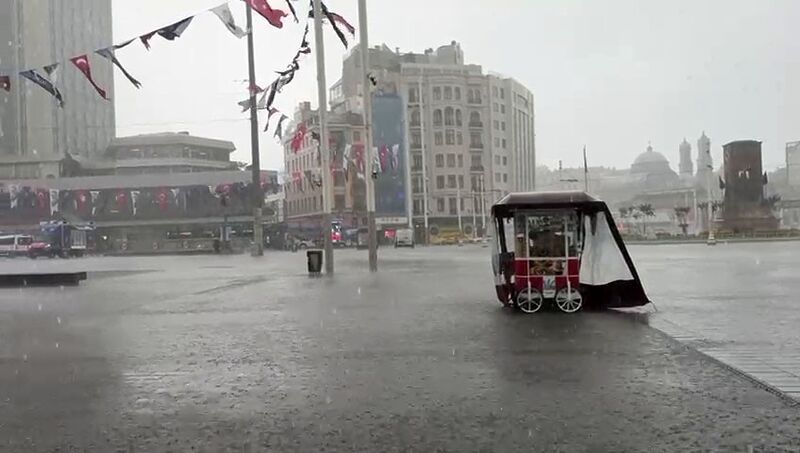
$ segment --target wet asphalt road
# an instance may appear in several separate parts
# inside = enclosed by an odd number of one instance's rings
[[[0,451],[365,451],[589,451],[800,451],[800,409],[695,350],[696,343],[678,341],[647,325],[647,318],[614,313],[516,315],[495,303],[486,249],[468,247],[381,251],[381,274],[367,274],[365,253],[339,252],[334,279],[308,279],[301,254],[273,253],[258,261],[247,257],[90,258],[68,261],[0,260],[0,271],[73,267],[91,271],[90,279],[78,288],[0,289]],[[660,308],[648,321],[688,329],[715,344],[777,345],[791,337],[785,348],[796,351],[797,335],[789,324],[758,333],[767,323],[763,318],[794,320],[792,289],[800,285],[788,270],[768,271],[764,280],[731,263],[748,264],[756,250],[744,246],[725,248],[716,268],[701,258],[708,252],[698,246],[633,248],[648,290]],[[770,281],[777,302],[768,311],[751,302],[764,294],[749,284]],[[720,294],[722,273],[733,272],[741,286]],[[746,323],[737,328],[719,328],[728,303],[737,309],[727,323]],[[788,261],[784,243],[771,258]],[[700,267],[675,267],[675,261]]]

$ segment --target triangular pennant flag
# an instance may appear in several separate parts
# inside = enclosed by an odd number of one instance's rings
[[[56,82],[57,84],[59,63],[53,63],[43,68],[48,77],[54,85]]]
[[[286,0],[287,5],[295,22],[299,22],[296,12],[296,11],[292,3],[292,0]]]
[[[280,79],[276,79],[271,85],[271,87],[267,90],[269,93],[266,103],[266,107],[267,109],[271,108],[274,101],[275,96],[278,90],[278,84]]]
[[[119,46],[112,46],[112,47],[101,49],[96,51],[97,54],[105,58],[114,64],[117,68],[121,70],[126,77],[137,89],[141,87],[141,83],[130,74],[128,72],[121,64],[114,54],[114,50]],[[124,45],[128,44],[133,41],[129,41]]]
[[[60,107],[64,107],[64,100],[60,92],[51,81],[46,78],[34,70],[30,70],[26,71],[20,72],[20,76],[21,76],[31,81],[45,90],[58,100]]]
[[[109,99],[105,90],[99,87],[92,77],[90,63],[86,54],[69,59],[79,70],[80,70],[102,98],[106,100],[110,100]]]
[[[265,133],[269,129],[269,125],[272,117],[276,112],[277,114],[277,109],[273,108],[270,108],[269,111],[264,130]]]
[[[328,21],[343,44],[347,48],[349,45],[346,36],[340,29],[339,24],[344,25],[351,34],[354,34],[355,30],[353,26],[348,23],[343,17],[335,13],[329,11],[327,7],[323,2],[321,4],[322,13]],[[313,18],[313,10],[309,10],[309,17]]]
[[[170,25],[157,30],[157,33],[163,38],[171,41],[179,38],[193,20],[194,16],[190,16],[180,21]]]
[[[112,46],[111,47],[112,50],[116,50],[121,49],[127,46],[132,43],[136,39],[130,39],[130,40],[123,42],[123,43]]]
[[[4,75],[0,75],[0,89],[5,90],[3,91],[10,92],[11,90],[11,81],[10,76]]]
[[[251,100],[249,97],[246,99],[238,102],[237,104],[241,107],[242,107],[242,113],[245,112],[250,109],[251,104]]]
[[[139,38],[147,50],[150,50],[150,46],[149,41],[155,35],[157,31],[154,31],[140,36]]]
[[[257,109],[262,110],[267,109],[267,99],[270,90],[263,90],[261,96],[258,101],[257,105]]]
[[[288,14],[281,10],[271,8],[267,1],[268,0],[245,0],[246,3],[268,21],[272,25],[277,28],[282,28],[283,26],[282,19]]]
[[[334,21],[344,26],[351,35],[355,38],[355,27],[350,24],[347,20],[340,15],[336,13],[332,12],[328,12],[329,16],[333,18]]]
[[[288,118],[286,115],[282,114],[277,124],[276,129],[273,137],[277,137],[282,140],[283,130],[282,131],[283,123]]]
[[[229,31],[235,36],[240,39],[248,34],[236,24],[232,14],[228,5],[228,3],[224,3],[212,9],[211,10],[222,22]]]

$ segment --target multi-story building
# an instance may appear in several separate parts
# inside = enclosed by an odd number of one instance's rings
[[[113,44],[111,0],[71,0],[67,2],[47,0],[0,0],[0,75],[9,75],[11,84],[10,91],[0,90],[0,156],[6,155],[0,166],[51,160],[69,154],[91,158],[103,152],[115,134],[114,103],[100,98],[81,72],[69,62],[69,58],[84,54],[90,58],[93,79],[114,99],[113,66],[101,57],[95,55],[93,51]],[[44,75],[43,67],[55,62],[59,63],[56,83],[66,102],[61,108],[49,93],[17,75],[22,70],[35,69]],[[35,169],[28,177],[45,177],[48,169]]]
[[[426,181],[428,212],[431,224],[440,227],[455,226],[459,220],[462,226],[472,224],[472,217],[484,214],[492,202],[506,192],[535,189],[535,155],[534,100],[531,92],[514,79],[495,75],[486,75],[480,65],[466,64],[459,43],[452,42],[435,50],[429,48],[422,53],[402,53],[382,45],[369,48],[370,72],[377,81],[372,94],[396,93],[403,97],[406,104],[406,119],[411,168],[410,198],[415,223],[421,223],[424,211],[423,182]],[[356,47],[344,60],[342,78],[331,90],[331,104],[335,110],[362,112],[363,94],[360,48]]]
[[[321,180],[323,170],[316,140],[313,136],[318,132],[319,118],[319,110],[312,110],[309,102],[302,102],[297,108],[291,125],[284,134],[284,146],[285,168],[289,176],[285,184],[286,198],[286,220],[296,229],[320,230],[323,211],[323,204]],[[330,112],[327,117],[334,193],[332,208],[333,215],[348,226],[355,226],[365,223],[365,181],[350,171],[346,176],[343,163],[345,148],[350,145],[351,152],[363,155],[363,120],[361,115],[349,112],[338,113]],[[293,149],[292,140],[300,126],[306,130],[297,150]]]

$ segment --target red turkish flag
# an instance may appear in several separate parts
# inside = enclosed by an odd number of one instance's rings
[[[268,21],[272,25],[277,28],[282,28],[283,26],[282,19],[288,15],[287,13],[279,9],[274,9],[270,7],[266,0],[245,0],[245,2]]]
[[[98,86],[92,77],[90,64],[88,58],[86,54],[69,59],[79,70],[80,70],[95,89],[102,98],[106,100],[110,100],[107,96],[106,91]]]

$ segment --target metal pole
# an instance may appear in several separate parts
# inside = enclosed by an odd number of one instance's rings
[[[473,186],[473,190],[471,191],[472,205],[471,209],[472,213],[472,238],[475,239],[477,234],[476,210],[477,206],[476,199],[476,194]]]
[[[716,241],[713,229],[713,211],[712,190],[711,188],[713,167],[709,165],[707,175],[707,183],[708,207],[707,205],[708,213],[708,233],[707,244],[712,245],[716,244]]]
[[[420,126],[421,148],[422,172],[423,206],[424,231],[425,245],[429,245],[429,219],[428,215],[429,211],[427,183],[428,179],[425,146],[425,121],[423,99],[423,69],[421,66],[420,68],[418,96],[420,115]]]
[[[372,122],[371,103],[372,99],[371,84],[369,77],[369,53],[367,19],[366,0],[359,0],[360,53],[361,51],[363,110],[365,133],[365,145],[370,167],[373,159],[372,150],[373,143],[372,136]],[[377,272],[377,232],[375,214],[375,182],[370,171],[366,178],[366,191],[368,218],[368,259],[370,272]]]
[[[456,191],[457,198],[456,196],[457,202],[457,216],[458,220],[459,236],[463,235],[462,217],[461,206],[461,197],[460,188],[457,187]]]
[[[252,195],[253,219],[254,224],[253,231],[253,246],[251,250],[251,257],[263,256],[263,224],[262,219],[263,193],[261,189],[260,176],[259,133],[258,123],[255,84],[254,42],[252,20],[252,9],[248,2],[246,9],[247,30],[248,36],[247,42],[248,54],[250,109],[252,177]]]
[[[322,228],[324,236],[324,258],[326,274],[330,275],[334,274],[334,264],[333,247],[331,235],[332,190],[330,164],[329,148],[327,125],[327,94],[325,70],[322,22],[321,0],[313,0],[314,25],[316,54],[319,115],[319,149],[321,157],[323,192],[323,222]]]
[[[484,174],[480,174],[480,188],[481,200],[480,199],[481,208],[482,228],[484,235],[483,233],[484,238],[486,234],[486,218],[485,197],[484,178]]]

